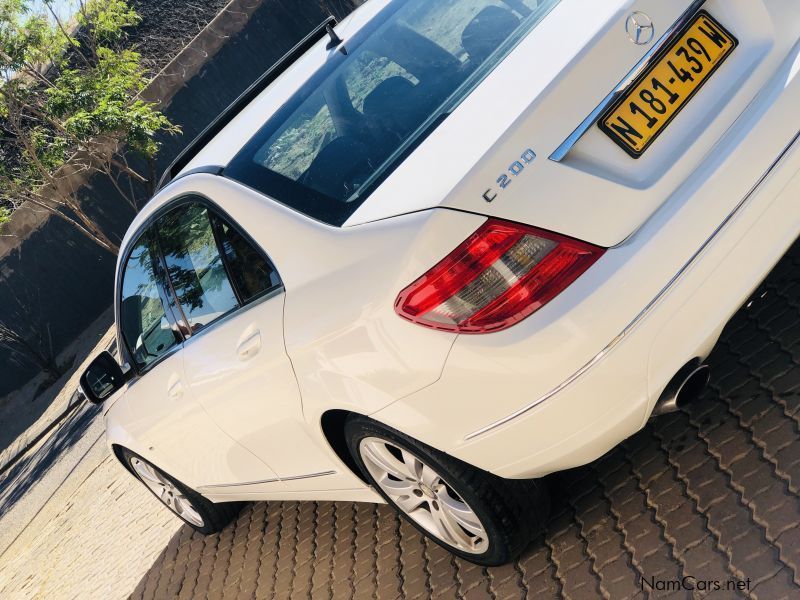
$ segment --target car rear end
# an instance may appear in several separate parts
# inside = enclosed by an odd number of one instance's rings
[[[789,0],[625,1],[448,0],[441,2],[371,0],[337,29],[343,43],[321,41],[236,118],[189,166],[226,165],[220,173],[309,218],[303,226],[330,241],[325,261],[344,265],[330,276],[360,275],[331,295],[353,310],[311,311],[319,295],[303,293],[326,284],[317,256],[292,252],[299,281],[318,276],[317,285],[293,284],[287,271],[287,351],[309,374],[303,403],[312,419],[337,391],[312,373],[332,368],[313,346],[293,342],[298,323],[309,341],[320,335],[338,349],[358,331],[369,341],[371,362],[346,361],[332,369],[374,418],[479,467],[509,477],[533,477],[588,462],[643,426],[666,384],[685,364],[708,355],[725,323],[794,240],[800,228],[797,134],[800,129],[800,13]],[[358,241],[387,228],[418,218],[427,221],[421,239],[390,247],[353,252]],[[421,356],[420,346],[439,349],[423,380],[413,374],[403,356]],[[399,279],[396,289],[375,290],[375,283]],[[335,320],[358,309],[359,319]],[[252,125],[269,117],[254,135]],[[387,251],[394,259],[379,264]]]
[[[436,191],[404,198],[417,210],[442,193],[438,205],[539,228],[605,250],[587,270],[535,312],[509,328],[489,333],[460,331],[438,382],[373,415],[395,427],[411,419],[417,427],[411,434],[477,466],[507,477],[532,477],[589,462],[644,425],[663,389],[683,364],[708,355],[725,324],[797,236],[800,229],[800,152],[796,138],[800,129],[800,13],[791,3],[767,0],[749,1],[582,3],[563,0],[385,184],[386,203],[371,199],[347,224],[381,218],[411,173]],[[658,75],[655,65],[688,41],[686,32],[705,17],[732,42],[720,64],[704,63],[710,74],[638,157],[599,126],[623,102],[642,102],[640,83]],[[633,12],[646,14],[656,31],[651,44],[636,45],[626,33],[626,23]],[[675,79],[695,64],[675,62]],[[669,102],[669,92],[661,91],[660,100]]]

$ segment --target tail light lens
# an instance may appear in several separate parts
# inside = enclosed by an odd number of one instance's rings
[[[572,283],[602,255],[605,249],[528,226],[490,219],[464,242],[439,263],[400,293],[395,304],[396,311],[401,317],[427,327],[462,333],[487,333],[505,329],[524,319],[547,303]]]

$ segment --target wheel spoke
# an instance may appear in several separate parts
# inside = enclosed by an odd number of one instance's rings
[[[184,496],[177,496],[175,499],[176,513],[189,522],[197,526],[203,526],[204,522],[198,511],[194,508],[189,500]]]
[[[379,483],[381,487],[400,508],[407,513],[411,513],[423,503],[423,499],[414,494],[414,490],[419,489],[408,480],[398,481],[385,477]]]
[[[415,474],[407,468],[406,464],[395,457],[383,443],[370,443],[364,445],[362,452],[364,458],[372,462],[373,466],[377,467],[390,474],[400,479],[416,479]]]
[[[193,507],[191,503],[166,476],[157,469],[143,460],[135,458],[131,460],[131,465],[143,482],[156,496],[166,506],[177,515],[192,524],[201,527],[205,524],[203,519],[198,511]]]
[[[411,495],[417,487],[407,480],[398,481],[385,477],[379,482],[381,487],[390,497]]]
[[[403,463],[407,471],[413,479],[419,481],[421,477],[424,464],[409,452],[401,449],[401,455],[403,459]]]
[[[485,553],[489,543],[488,535],[480,519],[454,488],[440,476],[437,470],[426,464],[413,453],[379,437],[367,437],[360,441],[359,450],[365,465],[375,484],[398,509],[425,530],[448,545],[473,554]]]
[[[148,464],[138,460],[132,463],[137,473],[143,478],[150,482],[156,484],[160,484],[161,482],[152,467]]]
[[[406,513],[410,515],[420,507],[425,502],[424,498],[420,498],[413,494],[394,497],[392,499],[398,507]]]
[[[420,480],[425,484],[431,488],[435,490],[437,486],[441,483],[441,478],[433,469],[426,465],[420,463],[422,466],[420,474]]]
[[[434,522],[438,528],[440,537],[449,543],[458,547],[463,547],[468,544],[467,535],[464,531],[459,528],[457,524],[446,511],[442,510],[440,505],[439,509],[432,508],[431,512]]]
[[[484,537],[486,534],[477,516],[467,505],[454,499],[446,493],[440,494],[438,498],[442,511],[446,513],[452,520],[474,535]]]

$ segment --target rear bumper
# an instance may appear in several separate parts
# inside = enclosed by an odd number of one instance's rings
[[[486,433],[456,451],[461,458],[470,462],[492,454],[491,446],[495,444],[511,448],[550,427],[561,432],[561,440],[552,435],[550,444],[516,459],[498,458],[491,470],[505,477],[532,477],[584,464],[600,456],[641,428],[649,417],[661,392],[678,369],[693,357],[705,358],[713,347],[726,323],[746,300],[800,233],[800,144],[794,144],[794,178],[731,250],[726,249],[731,239],[718,239],[708,247],[705,254],[689,267],[691,271],[661,298],[658,305],[638,322],[629,333],[572,384],[552,398],[553,402],[537,416],[534,411],[510,423],[505,433],[500,426],[494,434]],[[585,410],[593,398],[601,399],[602,410]],[[726,238],[735,236],[732,230]]]
[[[687,360],[708,355],[726,323],[800,234],[800,144],[796,137],[800,124],[795,108],[800,102],[800,52],[785,69],[782,88],[767,90],[717,148],[717,153],[642,229],[624,243],[612,249],[562,296],[522,323],[504,332],[483,336],[460,336],[454,345],[441,378],[436,383],[375,413],[373,417],[478,467],[511,478],[534,477],[591,462],[643,426],[666,383]]]

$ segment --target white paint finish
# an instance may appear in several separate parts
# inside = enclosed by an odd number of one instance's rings
[[[276,476],[269,467],[229,437],[186,389],[187,379],[184,369],[182,351],[178,351],[158,364],[128,387],[124,396],[114,404],[106,416],[108,430],[107,437],[110,444],[118,443],[134,451],[180,480],[191,486],[272,478]],[[183,386],[184,392],[170,399],[169,389]]]
[[[741,46],[640,161],[632,161],[596,132],[589,133],[559,165],[546,158],[645,52],[624,37],[624,20],[631,9],[647,11],[660,31],[689,3],[651,0],[591,2],[564,0],[504,63],[412,154],[341,229],[318,223],[225,178],[197,174],[174,182],[140,213],[133,229],[171,198],[197,191],[216,202],[267,251],[284,280],[285,294],[243,311],[185,344],[189,398],[166,404],[166,390],[178,367],[146,375],[108,410],[109,439],[141,452],[156,439],[153,462],[195,485],[239,483],[234,487],[202,489],[211,499],[378,499],[342,463],[324,439],[319,422],[325,411],[336,408],[368,414],[457,457],[508,477],[536,476],[591,461],[642,426],[665,383],[690,357],[707,355],[726,321],[800,232],[800,147],[791,150],[751,196],[747,195],[800,128],[800,15],[787,0],[709,0],[706,8],[739,37]],[[461,336],[429,330],[398,318],[393,306],[397,293],[444,257],[482,224],[489,213],[616,246],[554,301],[518,325],[493,335]],[[203,162],[224,162],[321,59],[312,53],[254,102],[201,156]],[[529,145],[539,157],[501,198],[487,208],[480,195],[502,169]],[[357,29],[372,14],[364,8],[342,27]],[[526,66],[547,48],[559,48],[535,69]],[[172,434],[192,451],[169,444]],[[331,470],[335,475],[290,479]],[[237,353],[243,343],[250,348],[242,361]],[[503,424],[472,438],[467,437],[499,422]],[[261,336],[258,352],[252,346],[256,331]],[[743,197],[748,201],[726,222]]]
[[[271,466],[270,471],[251,480],[267,480],[272,474],[283,475],[279,466],[270,463],[270,459],[279,460],[281,454],[275,455],[273,443],[286,443],[281,435],[282,423],[286,420],[296,419],[301,410],[298,388],[283,343],[283,308],[284,296],[282,292],[250,307],[245,307],[186,341],[184,345],[184,363],[187,385],[187,396],[199,403],[208,414],[230,437],[228,446],[217,450],[224,455],[230,452],[235,444],[239,444]],[[221,483],[237,483],[240,479],[218,482],[202,482],[203,485]],[[247,349],[242,349],[242,342],[246,342]]]
[[[131,227],[135,228],[168,200],[199,190],[209,199],[218,199],[228,214],[245,229],[270,255],[283,279],[287,295],[285,332],[287,349],[300,380],[301,391],[308,410],[336,399],[361,412],[371,412],[438,379],[455,336],[422,328],[397,318],[393,305],[398,292],[432,266],[479,227],[485,218],[451,211],[419,213],[358,228],[338,229],[313,221],[227,179],[208,175],[197,175],[179,180],[145,207]],[[260,213],[268,216],[256,220],[251,215]]]
[[[395,295],[478,228],[485,218],[451,211],[426,212],[356,228],[340,229],[317,223],[228,180],[208,175],[196,175],[177,181],[145,207],[131,227],[135,229],[168,201],[198,191],[215,201],[266,250],[278,269],[286,288],[285,343],[293,365],[282,362],[275,340],[265,333],[277,330],[281,316],[274,299],[237,313],[186,343],[188,380],[200,390],[196,397],[231,438],[217,441],[228,453],[249,449],[283,477],[335,468],[337,475],[329,479],[332,489],[362,484],[334,454],[316,427],[309,432],[307,423],[318,423],[324,411],[336,406],[364,413],[373,412],[438,380],[455,336],[422,328],[398,318],[393,309]],[[262,335],[262,351],[253,360],[263,361],[255,372],[243,367],[235,352],[239,342],[257,329]],[[263,400],[251,391],[279,381],[282,392],[271,401],[279,403],[279,413],[267,413],[259,420]],[[201,485],[268,480],[258,475],[236,479],[204,479],[201,471],[191,475]],[[304,406],[294,402],[288,369],[296,371]],[[291,490],[314,489],[311,481],[299,480],[284,483]],[[285,451],[301,443],[304,452]],[[170,473],[169,463],[153,461]],[[225,409],[233,403],[242,411]],[[254,214],[263,214],[265,218],[253,219]]]
[[[455,205],[482,213],[490,209],[481,196],[488,187],[496,187],[496,178],[529,147],[540,156],[525,175],[530,180],[547,155],[540,130],[561,125],[561,131],[554,133],[559,144],[570,131],[570,122],[562,109],[551,113],[532,131],[527,131],[523,142],[510,148],[497,149],[498,138],[506,137],[532,103],[564,77],[572,64],[581,64],[596,37],[607,30],[612,20],[623,19],[632,1],[586,2],[579,0],[562,0],[519,45],[417,149],[349,219],[347,225],[362,223],[409,211],[444,205]],[[628,42],[622,32],[623,45],[631,59],[642,52]],[[588,98],[589,111],[605,94],[600,86],[595,92],[597,99]],[[621,68],[612,59],[609,68]],[[409,189],[415,190],[414,194],[406,194]],[[524,188],[530,193],[532,184]],[[586,100],[585,90],[580,94]]]
[[[451,381],[477,393],[478,397],[493,397],[492,403],[479,413],[472,412],[458,413],[465,423],[455,430],[471,433],[511,414],[536,399],[545,396],[589,362],[639,314],[710,236],[800,129],[800,115],[791,114],[791,106],[800,101],[800,79],[787,79],[800,53],[799,49],[780,67],[772,83],[764,87],[758,100],[751,104],[747,118],[742,118],[720,143],[716,159],[707,161],[705,170],[695,173],[637,234],[620,247],[611,250],[565,293],[530,318],[510,329],[488,336],[461,336],[455,344],[440,384]],[[792,167],[783,165],[782,174],[792,174]],[[798,229],[798,222],[789,220],[786,227]],[[520,398],[519,391],[524,389],[527,401]],[[724,319],[718,319],[713,325],[724,325]],[[482,373],[491,373],[494,377],[481,377]]]
[[[481,417],[499,412],[494,409],[510,396],[520,404],[534,400],[539,392],[533,375],[525,380],[522,367],[500,371],[501,360],[494,361],[493,376],[485,376],[486,383],[460,372],[447,379],[455,357],[450,358],[443,380],[371,416],[391,426],[413,430],[418,438],[472,464],[506,477],[534,477],[583,464],[600,456],[643,426],[660,392],[675,372],[690,358],[708,355],[723,326],[797,237],[800,220],[800,145],[796,145],[779,170],[772,174],[746,206],[638,328],[571,385],[517,419],[467,442],[464,435],[491,421]],[[535,354],[536,338],[530,338],[530,351]],[[477,358],[473,358],[472,369],[479,370]],[[527,364],[535,367],[535,355]]]
[[[284,344],[283,321],[285,294],[281,291],[244,308],[185,343],[184,360],[189,395],[203,406],[210,416],[230,437],[227,447],[216,449],[223,454],[236,452],[235,445],[240,445],[269,465],[279,479],[288,478],[282,483],[257,486],[265,491],[314,489],[320,484],[310,478],[290,479],[298,475],[339,470],[325,478],[325,485],[331,489],[355,487],[360,483],[349,470],[341,468],[326,446],[322,447],[306,433],[298,384]],[[266,476],[245,480],[238,478],[223,483],[229,485],[271,479]],[[243,343],[251,349],[242,356],[240,352]],[[251,493],[252,486],[242,486],[241,491]],[[202,481],[202,487],[218,483]],[[229,489],[216,491],[233,492]],[[254,339],[260,340],[256,347]]]
[[[535,225],[604,246],[615,246],[631,234],[695,172],[727,131],[776,72],[800,34],[800,15],[790,13],[785,3],[744,0],[709,0],[704,6],[739,37],[740,46],[642,157],[634,161],[594,126],[561,164],[546,159],[640,59],[648,48],[631,44],[624,33],[624,22],[631,9],[632,2],[573,2],[563,1],[478,88],[416,151],[348,221],[349,225],[438,205],[449,206]],[[690,3],[653,0],[637,2],[632,6],[651,15],[661,34]],[[496,180],[529,147],[539,156],[490,205],[481,197],[489,187],[498,192]],[[749,176],[757,177],[756,165]],[[404,191],[416,189],[411,197]]]

